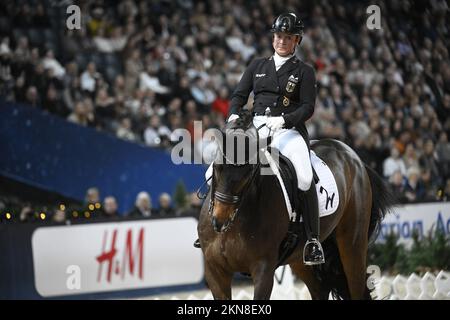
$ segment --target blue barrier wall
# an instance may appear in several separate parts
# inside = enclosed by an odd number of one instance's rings
[[[188,191],[195,191],[202,182],[206,167],[199,165],[176,165],[172,163],[169,153],[159,150],[120,140],[111,135],[70,123],[65,120],[32,107],[0,102],[0,174],[18,181],[75,199],[83,200],[86,190],[93,186],[100,188],[101,196],[112,195],[118,199],[119,210],[123,213],[133,206],[137,193],[144,190],[151,194],[155,207],[159,193],[166,192],[172,194],[178,181],[182,180]]]

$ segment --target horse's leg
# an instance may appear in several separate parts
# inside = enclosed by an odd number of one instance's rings
[[[353,236],[351,232],[339,231],[339,228],[337,231],[337,244],[339,251],[341,261],[346,277],[351,299],[364,299],[366,296],[366,269],[367,247],[367,240],[363,237],[357,238],[355,243],[352,244]]]
[[[210,289],[215,300],[231,300],[232,296],[231,288],[232,276],[233,275],[231,272],[227,272],[220,267],[216,265],[212,265],[209,263],[205,263],[205,278],[209,288]]]
[[[308,289],[310,293],[312,300],[328,300],[330,290],[322,285],[321,284],[314,274],[312,266],[305,266],[302,262],[298,262],[294,262],[290,264],[290,266],[294,274],[298,277],[304,282]]]
[[[362,190],[370,190],[370,182],[364,183],[364,177],[355,180],[350,201],[342,218],[336,229],[336,239],[341,261],[346,277],[351,299],[363,299],[367,298],[366,278],[366,263],[368,247],[368,229],[371,212],[372,194],[366,195]],[[357,194],[355,190],[362,191]]]
[[[254,284],[254,300],[269,300],[272,292],[275,268],[273,263],[268,263],[266,260],[257,264],[252,268],[251,273]]]

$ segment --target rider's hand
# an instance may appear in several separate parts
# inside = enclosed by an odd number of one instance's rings
[[[235,114],[231,114],[227,121],[228,122],[230,122],[235,120],[239,118],[239,115]]]
[[[266,122],[266,126],[273,131],[276,131],[284,127],[285,122],[284,118],[281,116],[278,117],[270,117]]]

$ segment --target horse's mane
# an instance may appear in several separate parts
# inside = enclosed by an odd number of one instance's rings
[[[246,130],[253,124],[252,121],[253,117],[251,111],[250,111],[246,109],[241,109],[241,110],[238,115],[239,115],[239,118],[234,121],[228,122],[225,127],[224,129],[226,130],[241,129],[245,131]]]
[[[232,153],[235,157],[237,154],[237,140],[244,141],[245,145],[239,145],[244,149],[238,149],[244,152],[245,160],[246,162],[257,155],[258,151],[258,133],[256,129],[253,124],[253,117],[251,111],[247,110],[241,110],[239,113],[239,118],[226,124],[222,131],[223,137],[222,144],[219,148],[223,156],[226,154],[225,149],[226,149],[227,141],[233,141],[234,149],[235,151]],[[249,146],[251,145],[256,146],[254,149]],[[234,163],[235,159],[229,160]]]

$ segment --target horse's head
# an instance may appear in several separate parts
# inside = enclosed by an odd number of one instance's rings
[[[209,213],[211,217],[214,230],[218,232],[224,232],[230,227],[234,220],[239,209],[243,199],[249,190],[253,181],[259,170],[258,151],[258,133],[256,128],[252,125],[251,116],[247,113],[241,113],[240,118],[227,124],[227,126],[221,131],[222,136],[220,140],[217,157],[213,167],[213,175],[211,187],[211,192]]]

